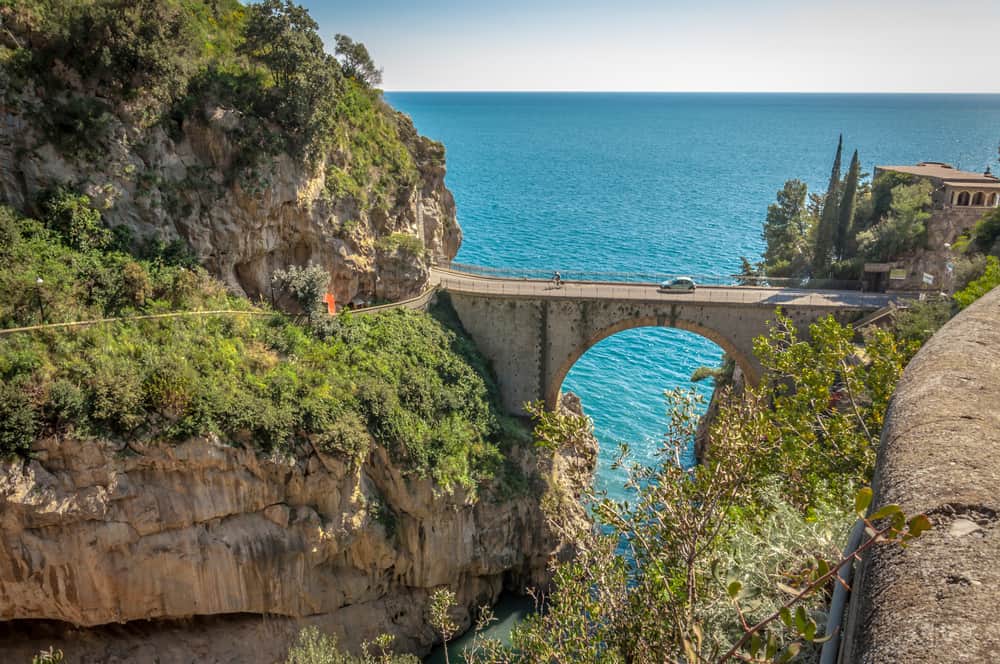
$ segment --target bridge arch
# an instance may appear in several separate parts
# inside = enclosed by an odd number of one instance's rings
[[[550,408],[558,404],[559,391],[567,374],[580,357],[597,343],[621,331],[642,327],[672,327],[695,333],[716,343],[736,361],[750,382],[758,381],[762,370],[753,350],[754,338],[766,334],[779,306],[797,329],[805,333],[809,324],[830,313],[847,323],[888,304],[892,296],[844,291],[806,291],[797,289],[724,287],[700,288],[696,292],[681,294],[658,292],[656,283],[587,282],[567,283],[556,290],[547,281],[484,277],[439,269],[432,272],[439,288],[446,293],[460,322],[490,365],[497,381],[503,406],[511,413],[526,415],[525,404],[541,400]]]
[[[759,379],[755,366],[748,355],[725,335],[714,329],[693,322],[680,319],[666,322],[659,316],[636,316],[621,320],[597,330],[571,351],[562,362],[554,367],[544,393],[544,400],[547,408],[552,409],[557,407],[563,383],[569,372],[579,359],[591,348],[605,339],[623,331],[645,327],[662,327],[673,328],[691,332],[711,341],[720,347],[733,359],[751,384],[755,384]]]

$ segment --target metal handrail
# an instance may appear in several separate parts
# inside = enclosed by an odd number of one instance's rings
[[[602,271],[578,269],[559,269],[562,280],[572,281],[599,282],[659,283],[683,276],[691,278],[699,285],[759,287],[784,287],[803,288],[813,290],[860,290],[862,283],[857,280],[818,279],[730,274],[637,272]],[[485,277],[527,280],[546,280],[552,277],[554,270],[537,268],[514,268],[483,266],[452,261],[439,266],[445,269]]]
[[[801,289],[749,288],[710,286],[692,292],[658,291],[654,283],[565,281],[557,287],[550,279],[508,279],[468,274],[437,269],[435,279],[441,289],[461,293],[507,297],[543,297],[547,299],[570,299],[621,300],[732,305],[745,305],[772,308],[780,306],[813,306],[838,310],[846,309],[863,310],[877,309],[893,301],[894,297],[876,293],[864,294],[853,292],[819,291]]]

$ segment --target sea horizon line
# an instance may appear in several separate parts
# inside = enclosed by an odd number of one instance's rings
[[[741,95],[755,94],[760,95],[845,95],[917,96],[1000,96],[1000,91],[991,92],[979,91],[829,91],[759,91],[755,90],[735,91],[700,90],[588,90],[484,89],[480,90],[410,89],[383,89],[382,92],[391,94],[402,93],[445,94],[622,94],[645,95],[668,94]]]

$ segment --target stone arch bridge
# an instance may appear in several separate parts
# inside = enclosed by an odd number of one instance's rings
[[[845,291],[737,286],[700,286],[693,292],[659,292],[653,283],[565,281],[559,289],[546,280],[496,278],[437,268],[432,270],[432,281],[439,289],[448,293],[462,324],[494,368],[506,410],[523,415],[525,402],[542,399],[550,409],[557,406],[563,380],[575,362],[593,345],[618,332],[632,328],[653,326],[680,328],[708,338],[728,352],[752,383],[758,382],[762,368],[753,353],[752,339],[765,333],[779,305],[802,332],[811,323],[832,313],[839,322],[853,322],[888,305],[894,299],[884,294]]]

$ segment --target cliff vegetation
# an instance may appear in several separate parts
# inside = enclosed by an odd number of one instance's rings
[[[229,293],[176,246],[149,245],[136,256],[125,251],[130,241],[106,228],[86,197],[60,191],[43,204],[44,222],[21,217],[8,208],[0,210],[0,324],[4,327],[116,317],[126,320],[74,329],[54,329],[0,337],[0,453],[27,457],[36,437],[68,432],[85,437],[111,436],[129,440],[164,438],[179,441],[209,434],[268,453],[293,453],[297,446],[311,443],[326,452],[361,461],[375,444],[385,447],[408,473],[471,489],[502,469],[503,449],[527,435],[521,427],[501,413],[487,368],[471,342],[434,317],[401,310],[373,316],[340,316],[317,332]],[[226,310],[234,313],[144,320],[127,317],[199,310]]]
[[[58,189],[39,202],[40,220],[0,207],[0,538],[0,645],[5,653],[58,645],[71,661],[114,661],[123,651],[141,659],[167,653],[210,660],[282,659],[304,619],[354,652],[385,633],[395,638],[390,651],[425,653],[434,639],[424,609],[433,588],[454,584],[460,588],[456,620],[468,626],[475,607],[495,602],[501,591],[545,586],[550,558],[564,554],[564,540],[548,524],[538,504],[546,499],[574,518],[585,518],[577,497],[593,473],[597,442],[562,451],[535,450],[526,424],[504,415],[490,370],[443,299],[429,314],[403,310],[331,317],[314,309],[329,277],[320,268],[289,269],[275,283],[305,310],[291,316],[229,292],[176,243],[137,241],[121,228],[109,228],[87,196]],[[99,630],[45,632],[42,644],[32,636],[32,618]],[[192,616],[214,620],[198,630],[169,621]],[[125,631],[100,631],[107,623],[127,623]],[[262,633],[260,614],[272,615]]]
[[[425,284],[429,260],[454,256],[460,241],[453,198],[444,186],[444,147],[417,134],[410,120],[386,105],[377,87],[382,75],[364,45],[338,34],[332,55],[326,52],[315,22],[304,8],[287,1],[270,0],[245,6],[235,0],[102,0],[66,3],[53,0],[0,0],[0,97],[3,101],[0,129],[0,198],[25,214],[40,216],[39,197],[60,186],[89,195],[109,226],[130,228],[135,239],[183,243],[209,272],[230,287],[254,297],[266,295],[273,272],[294,265],[320,264],[331,276],[331,289],[339,304],[411,296]]]
[[[823,192],[810,193],[805,183],[798,179],[788,180],[777,194],[776,202],[768,208],[762,234],[766,247],[761,261],[755,265],[744,259],[744,273],[748,276],[851,280],[860,279],[864,261],[884,262],[904,255],[923,246],[932,202],[930,185],[905,174],[887,172],[872,180],[861,169],[858,151],[854,151],[846,173],[842,172],[843,138],[838,143],[827,189]]]
[[[894,386],[916,346],[882,329],[868,332],[863,350],[856,346],[854,330],[829,318],[810,326],[808,338],[798,335],[791,320],[779,314],[770,334],[755,341],[755,353],[766,371],[759,386],[746,386],[740,394],[722,394],[711,427],[711,441],[699,465],[685,470],[679,461],[697,429],[698,396],[677,390],[667,394],[668,428],[655,467],[631,463],[627,446],[623,445],[617,462],[630,471],[626,501],[593,495],[594,529],[565,528],[574,535],[578,556],[557,568],[553,589],[545,599],[545,610],[515,628],[510,648],[489,639],[478,639],[466,652],[466,661],[481,663],[556,661],[577,662],[635,662],[816,661],[824,635],[826,607],[833,586],[832,571],[852,558],[840,554],[852,522],[867,511],[879,433]],[[862,548],[909,540],[930,526],[925,516],[906,517],[896,509],[892,525],[875,527]],[[561,439],[567,424],[548,416],[539,423],[538,436],[556,432]]]

